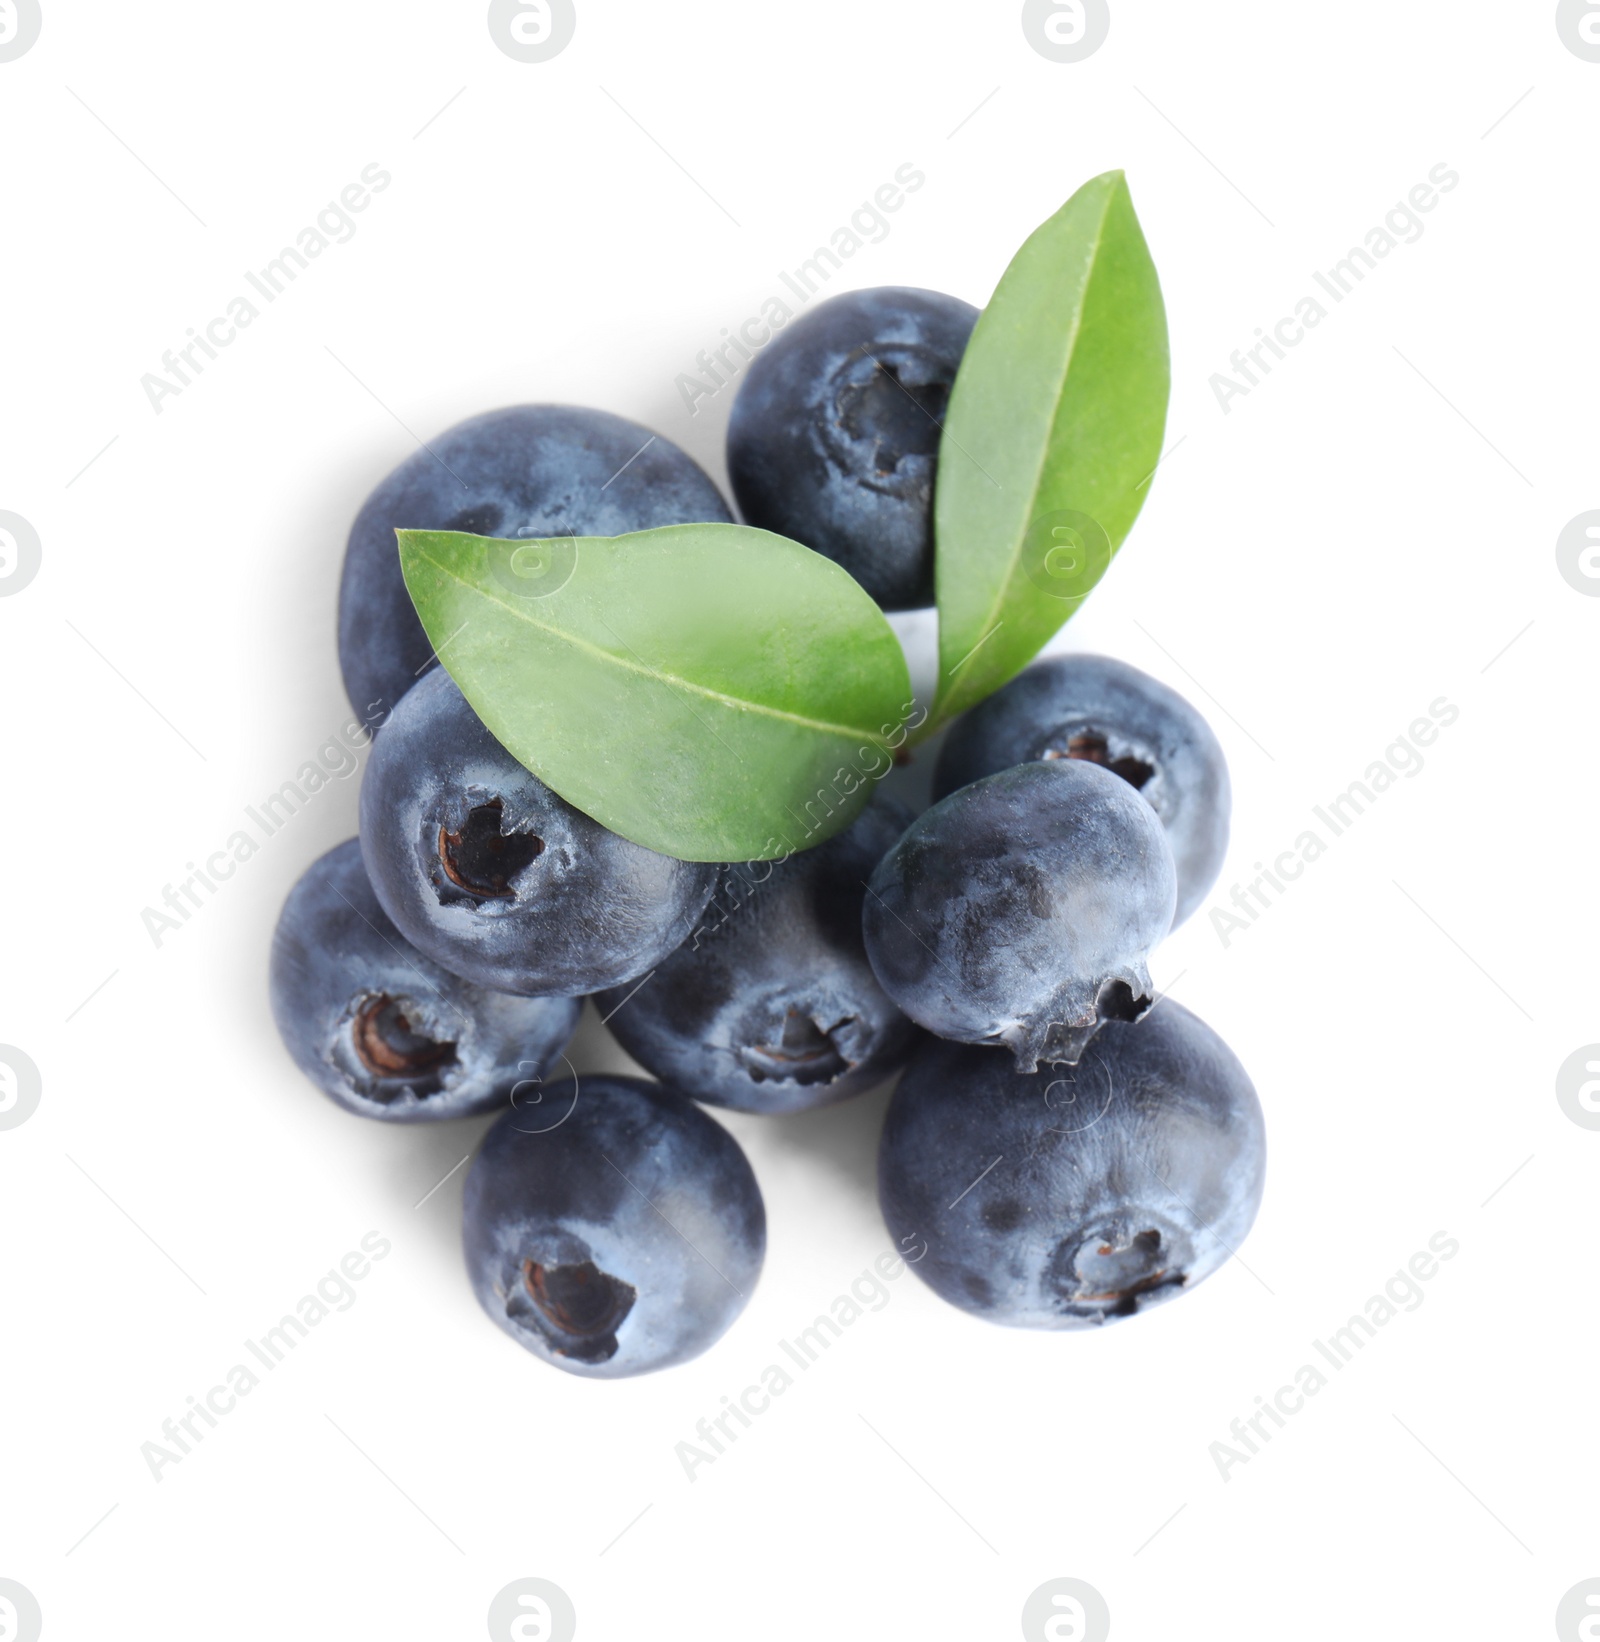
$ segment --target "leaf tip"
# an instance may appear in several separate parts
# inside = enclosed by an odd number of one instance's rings
[[[394,533],[397,541],[397,547],[403,563],[410,555],[415,554],[429,535],[437,533],[407,528],[397,528]]]
[[[1126,170],[1120,167],[1106,171],[1095,178],[1090,186],[1102,186],[1108,195],[1130,196],[1131,192],[1128,181]]]

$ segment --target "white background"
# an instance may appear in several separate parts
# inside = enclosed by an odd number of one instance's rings
[[[473,1637],[505,1584],[537,1574],[571,1594],[584,1638],[1015,1637],[1027,1594],[1057,1575],[1093,1583],[1120,1638],[1547,1636],[1561,1594],[1600,1571],[1593,1388],[1595,1203],[1600,1141],[1557,1106],[1556,1068],[1600,1033],[1594,971],[1595,639],[1600,607],[1557,573],[1556,535],[1600,499],[1595,457],[1596,65],[1564,49],[1551,5],[1114,1],[1110,41],[1081,65],[1046,62],[1007,5],[580,3],[576,40],[552,63],[520,65],[495,48],[481,6],[46,2],[39,44],[0,70],[1,503],[39,531],[43,569],[0,609],[6,883],[0,1033],[42,1068],[41,1108],[0,1140],[0,1572],[35,1593],[50,1637]],[[871,1187],[881,1096],[801,1119],[731,1119],[767,1195],[771,1254],[746,1316],[700,1361],[632,1383],[585,1383],[535,1363],[481,1316],[460,1268],[458,1170],[481,1126],[394,1131],[349,1118],[298,1079],[266,1010],[267,945],[282,896],[313,857],[355,829],[356,780],[333,784],[158,950],[139,915],[314,753],[345,715],[333,639],[342,540],[364,495],[415,443],[486,407],[573,400],[632,416],[684,445],[720,479],[728,392],[689,417],[673,381],[907,161],[928,181],[834,285],[927,285],[982,304],[1020,241],[1090,175],[1125,166],[1164,283],[1173,339],[1172,450],[1127,548],[1065,642],[1118,655],[1173,683],[1212,718],[1235,775],[1234,845],[1218,895],[1282,849],[1441,695],[1461,718],[1272,910],[1225,948],[1203,911],[1158,953],[1156,978],[1227,1037],[1259,1085],[1272,1142],[1266,1205],[1242,1256],[1192,1297],[1099,1336],[1029,1335],[982,1326],[906,1276],[723,1457],[688,1481],[673,1451],[888,1246]],[[139,383],[372,161],[393,186],[198,382],[155,415]],[[372,1229],[394,1252],[198,1449],[155,1483],[139,1451]],[[1269,378],[1223,415],[1208,382],[1442,161],[1461,184]],[[1211,1448],[1440,1230],[1461,1253],[1260,1455],[1221,1479]]]

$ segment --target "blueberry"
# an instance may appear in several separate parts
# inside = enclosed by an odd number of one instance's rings
[[[787,327],[754,359],[732,409],[727,448],[731,482],[743,517],[749,523],[797,540],[841,564],[885,610],[916,608],[933,603],[932,496],[941,429],[955,375],[979,311],[958,299],[925,290],[889,287],[847,293],[827,301]]]
[[[875,870],[863,917],[868,956],[886,991],[913,1020],[943,1037],[970,1043],[1007,1045],[1021,1070],[1033,1072],[1039,1060],[1074,1063],[1102,1020],[1132,1020],[1151,1006],[1148,954],[1170,927],[1176,887],[1171,853],[1156,814],[1126,782],[1091,762],[1065,760],[1021,765],[960,789],[921,816]]]
[[[723,1128],[684,1097],[641,1079],[587,1076],[547,1088],[537,1108],[511,1109],[491,1128],[465,1182],[464,1241],[469,1273],[480,1303],[497,1324],[536,1356],[569,1372],[599,1378],[623,1378],[684,1362],[712,1346],[743,1309],[759,1275],[765,1251],[765,1209],[744,1152]]]
[[[820,846],[774,862],[728,869],[695,934],[661,963],[642,986],[616,988],[596,1001],[622,1046],[652,1073],[698,1100],[751,1112],[791,1112],[829,1104],[860,1093],[889,1075],[905,1059],[917,1032],[880,987],[864,954],[862,913],[866,879],[911,821],[911,812],[879,794],[849,829]]]
[[[648,970],[689,935],[716,885],[716,865],[684,863],[621,838],[565,802],[505,751],[476,716],[442,668],[426,676],[403,697],[372,750],[361,791],[361,846],[378,900],[408,940],[441,964],[484,986],[521,994],[581,995],[623,982]]]
[[[581,1005],[574,997],[522,998],[478,987],[435,963],[409,944],[380,907],[364,870],[359,842],[353,838],[320,857],[292,889],[280,916],[272,947],[270,984],[273,1013],[287,1049],[306,1076],[341,1106],[360,1115],[393,1123],[476,1116],[507,1104],[517,1083],[542,1079],[574,1033]]]
[[[340,592],[339,653],[347,693],[364,722],[381,722],[434,657],[402,578],[395,529],[448,529],[504,538],[573,535],[609,536],[676,523],[730,521],[731,515],[710,477],[680,448],[633,422],[604,412],[567,406],[537,405],[501,409],[459,423],[408,458],[382,482],[363,505],[349,537]]]
[[[1178,889],[1174,927],[1188,918],[1204,899],[1221,870],[1229,838],[1231,786],[1223,750],[1205,720],[1182,696],[1134,667],[1106,657],[1083,654],[1040,660],[956,723],[944,745],[935,776],[935,796],[941,798],[985,776],[1032,760],[1079,759],[1104,765],[1136,788],[1161,818],[1175,859]]]
[[[986,1320],[1014,1326],[1065,1329],[1104,1325],[1186,1292],[1222,1265],[1248,1234],[1261,1200],[1265,1159],[1264,1123],[1252,1082],[1228,1047],[1199,1019],[1168,999],[1137,1024],[1108,1023],[1075,1066],[1022,1073],[994,1050],[927,1041],[915,1052],[890,1105],[879,1154],[880,1199],[891,1237],[927,1243],[927,1253],[912,1267],[943,1299]]]

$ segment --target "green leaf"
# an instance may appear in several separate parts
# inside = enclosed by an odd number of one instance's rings
[[[1136,519],[1160,456],[1170,387],[1167,327],[1158,278],[1120,170],[1093,179],[1029,238],[1010,264],[977,324],[954,384],[940,448],[936,497],[936,579],[940,634],[940,688],[929,729],[976,703],[1015,675],[1089,595]]]
[[[726,524],[686,524],[617,537],[503,540],[445,531],[397,531],[405,581],[438,657],[489,729],[512,754],[569,802],[621,836],[678,858],[707,861],[771,859],[820,842],[854,819],[905,737],[912,697],[903,652],[877,605],[842,568],[799,544],[761,530]]]

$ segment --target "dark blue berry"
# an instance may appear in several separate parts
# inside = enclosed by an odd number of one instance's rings
[[[926,1242],[928,1252],[911,1268],[945,1300],[986,1320],[1014,1326],[1062,1329],[1101,1326],[1187,1292],[1222,1265],[1249,1232],[1261,1200],[1265,1162],[1264,1124],[1253,1085],[1235,1056],[1208,1026],[1167,999],[1140,1022],[1106,1024],[1074,1068],[1047,1067],[1028,1075],[995,1050],[927,1041],[916,1050],[890,1104],[879,1156],[880,1197],[889,1232],[904,1247]]]
[[[606,412],[561,405],[529,405],[497,410],[457,424],[409,457],[378,486],[361,509],[349,537],[340,592],[339,653],[347,692],[363,722],[381,722],[434,657],[400,573],[396,529],[445,529],[499,537],[611,536],[670,524],[729,521],[731,514],[713,482],[683,450],[639,425]]]
[[[438,962],[482,985],[523,994],[584,995],[647,972],[687,937],[710,898],[717,876],[716,865],[684,863],[623,839],[568,804],[506,752],[479,720],[443,669],[430,673],[403,698],[373,748],[361,791],[361,845],[377,898],[407,938]]]
[[[596,1001],[623,1047],[657,1077],[699,1100],[752,1112],[789,1112],[829,1104],[860,1093],[894,1072],[910,1049],[916,1030],[885,994],[867,961],[861,933],[865,881],[911,821],[910,811],[879,795],[844,834],[779,862],[728,868],[694,935],[659,965],[643,985],[616,988]]]
[[[537,1107],[510,1109],[490,1131],[465,1183],[464,1242],[469,1273],[480,1303],[497,1324],[533,1354],[572,1373],[600,1378],[633,1376],[688,1360],[712,1346],[742,1311],[759,1276],[765,1252],[765,1208],[751,1168],[732,1136],[688,1099],[656,1085],[631,1078],[589,1076],[546,1088]]]
[[[728,440],[729,471],[739,509],[748,523],[795,539],[841,564],[883,608],[893,610],[929,605],[933,598],[932,497],[942,425],[953,382],[979,311],[958,299],[925,290],[890,287],[851,292],[828,300],[780,332],[752,363],[732,409]]]
[[[1203,717],[1173,689],[1125,663],[1097,655],[1077,654],[1041,659],[957,722],[944,745],[934,780],[938,799],[990,774],[1033,760],[1083,759],[1107,767],[1137,789],[1161,819],[1174,856],[1178,887],[1175,926],[1198,908],[1219,874],[1228,845],[1231,796],[1229,773],[1220,744]]]
[[[576,1027],[580,1003],[568,997],[521,998],[477,986],[434,962],[408,943],[377,902],[363,866],[359,842],[353,838],[324,855],[300,879],[286,901],[273,940],[270,979],[272,1009],[285,1044],[301,1071],[338,1104],[360,1115],[391,1122],[416,1122],[476,1115],[506,1105],[518,1083],[537,1084],[560,1055]]]
[[[863,915],[868,956],[885,990],[911,1019],[944,1038],[1010,1048],[1020,1069],[1031,1072],[1040,1061],[1073,1062],[1104,1019],[1136,1019],[1153,1000],[1147,957],[1170,927],[1176,889],[1171,853],[1156,814],[1125,781],[1090,762],[1065,760],[1022,765],[962,788],[923,814],[877,867]]]

